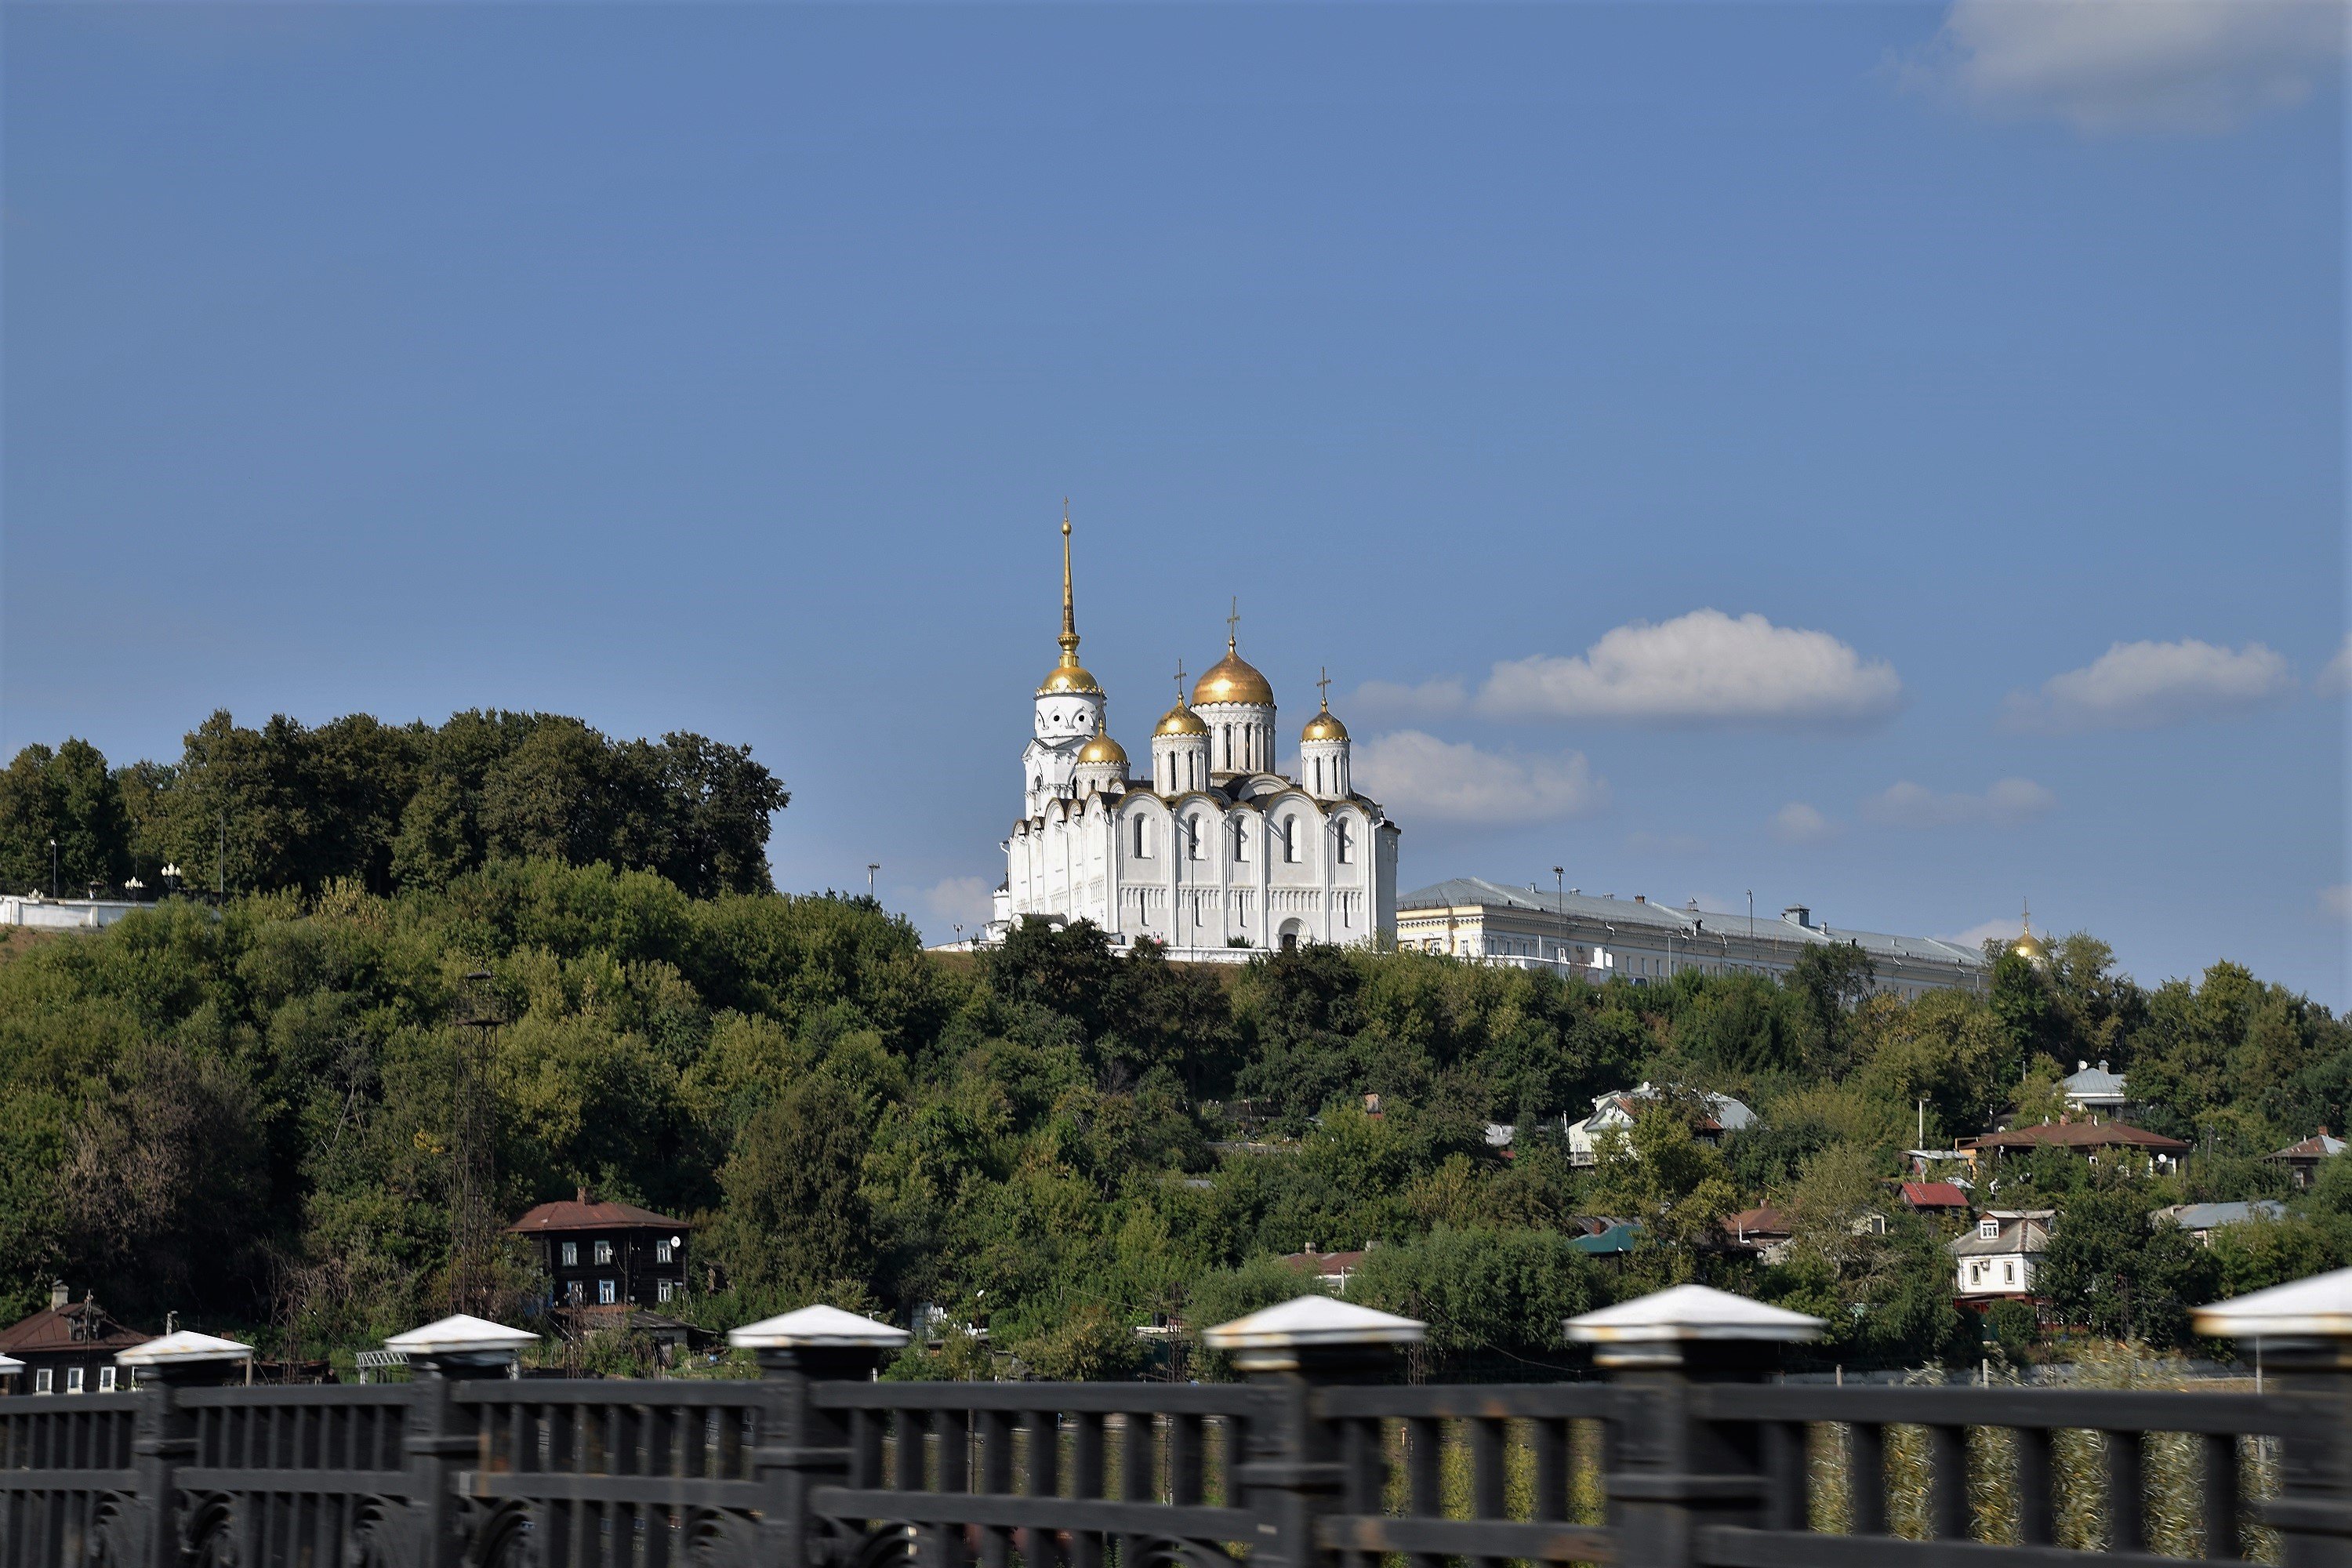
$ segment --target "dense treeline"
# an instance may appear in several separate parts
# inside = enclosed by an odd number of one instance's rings
[[[166,864],[180,866],[191,889],[316,893],[340,878],[378,893],[437,887],[495,858],[541,858],[654,871],[695,896],[767,890],[769,819],[789,798],[781,784],[742,748],[681,732],[656,741],[613,742],[576,719],[545,714],[467,710],[439,725],[388,725],[359,713],[310,728],[278,714],[257,731],[218,711],[185,737],[180,761],[111,767],[98,749],[79,739],[23,749],[0,775],[0,890],[121,890],[134,877],[153,890]]]
[[[922,1302],[991,1331],[988,1346],[950,1334],[933,1368],[1115,1374],[1137,1365],[1135,1326],[1162,1313],[1208,1321],[1298,1290],[1276,1254],[1374,1245],[1350,1292],[1431,1321],[1430,1365],[1524,1373],[1557,1361],[1560,1316],[1627,1292],[1696,1277],[1818,1312],[1833,1323],[1827,1356],[1898,1363],[1978,1351],[1953,1303],[1944,1237],[1893,1203],[1887,1184],[1924,1116],[1929,1141],[2047,1112],[2061,1067],[2104,1055],[2154,1101],[2147,1119],[2199,1145],[2179,1179],[2102,1177],[2062,1153],[2009,1164],[1999,1197],[2064,1210],[2050,1276],[2061,1310],[2092,1331],[2177,1342],[2188,1303],[2352,1257],[2352,1184],[2332,1171],[2287,1221],[2229,1233],[2209,1251],[2147,1226],[2158,1203],[2284,1193],[2262,1152],[2346,1119],[2352,1033],[2326,1011],[2228,964],[2144,991],[2085,935],[2057,943],[2046,969],[2003,957],[1992,996],[1879,997],[1853,950],[1824,949],[1788,983],[1686,974],[1659,987],[1600,986],[1418,954],[1309,949],[1227,971],[1113,956],[1094,931],[1029,928],[974,963],[926,955],[910,927],[862,899],[687,892],[648,872],[499,858],[384,897],[349,879],[205,907],[179,900],[102,931],[0,947],[0,1310],[24,1309],[60,1272],[130,1315],[253,1328],[304,1352],[369,1343],[442,1310],[453,1117],[469,972],[485,969],[501,1017],[492,1053],[501,1203],[509,1214],[580,1185],[697,1220],[697,1293],[684,1310],[715,1325],[814,1298],[899,1314]],[[1635,1124],[1625,1156],[1575,1169],[1559,1129],[1598,1093],[1643,1080],[1738,1094],[1760,1120],[1718,1149],[1695,1136],[1696,1100],[1669,1093]],[[1791,1215],[1792,1250],[1771,1268],[1723,1247],[1721,1217],[1761,1196]],[[1567,1220],[1583,1213],[1638,1218],[1647,1238],[1622,1266],[1604,1267],[1571,1246]],[[1507,1157],[1487,1140],[1488,1121],[1517,1124]],[[518,1258],[510,1307],[531,1289]]]

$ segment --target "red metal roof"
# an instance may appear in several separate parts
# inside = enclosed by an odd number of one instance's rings
[[[509,1233],[536,1234],[565,1231],[610,1229],[642,1226],[681,1230],[692,1228],[690,1223],[627,1204],[615,1202],[591,1202],[583,1190],[572,1200],[562,1200],[538,1205],[508,1227]]]
[[[1948,1182],[1906,1182],[1900,1184],[1903,1199],[1914,1208],[1969,1208],[1969,1199],[1961,1189]]]

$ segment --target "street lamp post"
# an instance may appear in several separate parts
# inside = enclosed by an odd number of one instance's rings
[[[52,878],[51,899],[59,897],[58,843],[53,837],[47,843],[52,854]]]
[[[866,868],[868,875],[868,889],[869,900],[875,897],[875,883],[876,874],[878,870],[879,863],[867,863]]]

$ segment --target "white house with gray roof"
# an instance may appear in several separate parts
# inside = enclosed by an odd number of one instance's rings
[[[1658,984],[1686,971],[1784,977],[1810,947],[1851,943],[1870,956],[1879,990],[1907,997],[1947,987],[1989,993],[1990,971],[1981,951],[1933,938],[1898,935],[1817,922],[1811,909],[1795,905],[1776,915],[1703,910],[1693,902],[1675,909],[1642,897],[1591,896],[1576,889],[1507,887],[1482,879],[1462,878],[1433,884],[1398,899],[1395,928],[1400,947],[1481,962],[1573,974],[1596,982],[1615,977],[1639,984]]]

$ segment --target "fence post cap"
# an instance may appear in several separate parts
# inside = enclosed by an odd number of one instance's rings
[[[737,1348],[757,1350],[822,1349],[890,1350],[905,1345],[911,1337],[908,1331],[824,1304],[815,1304],[735,1329],[729,1332],[729,1343]]]
[[[247,1360],[254,1354],[251,1345],[190,1331],[179,1331],[118,1352],[113,1359],[121,1366],[147,1370]]]
[[[467,1314],[456,1314],[388,1338],[383,1347],[419,1361],[485,1362],[512,1361],[523,1348],[537,1343],[538,1335]]]
[[[2195,1310],[2194,1331],[2209,1337],[2253,1337],[2292,1339],[2352,1339],[2352,1268],[2270,1288]]]
[[[1305,1295],[1202,1331],[1202,1340],[1210,1348],[1226,1352],[1287,1350],[1325,1347],[1395,1345],[1419,1343],[1426,1334],[1425,1323],[1314,1293]]]
[[[1564,1326],[1570,1340],[1600,1345],[1650,1345],[1693,1342],[1793,1342],[1815,1340],[1825,1327],[1823,1321],[1695,1283],[1668,1289],[1566,1320]]]

